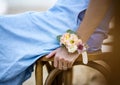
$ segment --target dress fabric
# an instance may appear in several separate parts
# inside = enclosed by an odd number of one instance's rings
[[[67,29],[71,29],[75,31],[76,31],[80,24],[82,20],[84,13],[83,11],[88,8],[87,7],[89,2],[89,0],[58,0],[53,7],[49,9],[45,12],[27,12],[19,14],[12,15],[8,15],[0,16],[0,85],[22,85],[23,82],[30,77],[33,70],[33,67],[36,60],[44,55],[48,54],[49,53],[60,46],[59,42],[57,41],[56,36],[64,33]],[[88,43],[91,47],[90,51],[95,51],[101,48],[101,43],[106,36],[108,29],[104,29],[109,25],[106,22],[105,26],[99,27],[92,36],[89,40]],[[96,40],[99,35],[100,38],[98,42],[96,41]],[[94,39],[96,42],[93,43]]]

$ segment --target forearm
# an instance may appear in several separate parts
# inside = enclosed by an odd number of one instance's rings
[[[87,10],[86,11],[84,18],[80,26],[77,31],[77,34],[80,36],[84,43],[86,43],[89,38],[95,30],[99,25],[105,16],[106,13],[111,4],[111,0],[90,0],[90,2]]]

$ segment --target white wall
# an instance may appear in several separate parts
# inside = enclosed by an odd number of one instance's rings
[[[0,15],[5,14],[7,11],[7,5],[6,1],[2,0],[0,0]]]
[[[16,13],[18,13],[26,11],[44,11],[53,6],[56,1],[57,0],[0,0],[0,8],[1,8],[1,3],[2,5],[1,1],[4,1],[7,5],[6,9],[7,8],[8,9],[7,14]],[[2,7],[2,8],[6,8],[4,7]]]
[[[20,5],[25,6],[29,6],[27,7],[32,6],[34,7],[35,6],[48,7],[49,7],[54,4],[56,0],[4,0],[7,1],[10,5],[11,6],[22,6]]]

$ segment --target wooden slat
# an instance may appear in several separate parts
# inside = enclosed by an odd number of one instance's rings
[[[41,61],[37,62],[36,62],[35,75],[36,85],[43,85],[43,65],[42,61],[40,62]]]
[[[64,85],[72,85],[73,75],[73,68],[69,69],[65,71],[64,71],[63,75],[64,73],[63,79],[64,77]]]
[[[62,72],[62,70],[57,69],[53,69],[55,70],[52,70],[50,74],[48,76],[45,82],[45,85],[52,85],[52,83],[55,78],[58,74]]]
[[[97,52],[95,53],[88,53],[88,57],[89,61],[100,60],[108,60],[110,55],[113,53],[111,52]],[[46,58],[45,56],[41,58],[37,61],[41,60],[39,61],[53,61],[54,59],[54,57],[50,58]],[[80,55],[76,61],[82,61],[82,56]]]

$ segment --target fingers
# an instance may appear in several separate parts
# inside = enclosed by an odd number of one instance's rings
[[[68,63],[68,68],[72,68],[73,64],[73,61],[67,61]]]
[[[55,50],[53,51],[46,56],[46,58],[50,58],[54,56],[55,55],[57,51]]]
[[[58,62],[58,57],[55,56],[54,59],[54,67],[57,68],[58,68],[59,63]]]
[[[62,68],[63,70],[67,70],[69,67],[68,68],[68,63],[66,59],[64,59]]]
[[[58,68],[61,70],[63,70],[63,62],[64,62],[63,58],[60,57],[59,60],[58,64]]]
[[[53,53],[49,54],[49,56],[53,55],[54,53],[54,67],[59,69],[62,70],[66,70],[70,68],[72,68],[72,66],[76,59],[79,55],[78,53],[71,54],[67,52],[67,50],[63,48],[58,48],[56,52],[55,50],[55,54],[53,50]]]
[[[55,56],[54,61],[54,67],[57,68],[61,70],[66,70],[70,68],[72,68],[73,62],[71,60],[63,58],[64,57],[59,57]]]

